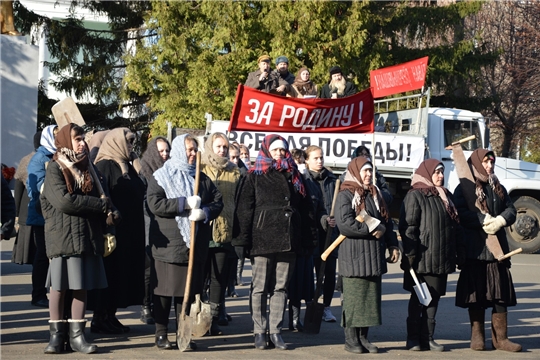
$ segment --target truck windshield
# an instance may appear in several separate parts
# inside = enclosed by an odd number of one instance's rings
[[[463,150],[472,151],[478,148],[478,144],[481,144],[481,135],[477,121],[461,120],[444,120],[444,126],[445,146],[451,145],[452,143],[473,135],[477,136],[475,140],[469,141],[462,143]]]

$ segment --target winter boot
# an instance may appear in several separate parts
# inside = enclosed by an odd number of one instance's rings
[[[168,329],[167,325],[156,323],[155,326],[156,326],[155,335],[155,344],[158,349],[169,350],[173,348],[172,345],[168,339],[167,332],[168,334]]]
[[[123,333],[127,333],[131,330],[130,329],[129,327],[124,325],[117,319],[116,314],[116,309],[112,310],[107,310],[107,318],[112,325],[117,328],[121,329]]]
[[[485,350],[485,326],[484,328],[485,320],[485,309],[468,309],[471,326],[471,340],[470,349],[477,351],[481,351]]]
[[[406,321],[407,327],[407,335],[406,346],[407,350],[416,351],[421,351],[420,342],[420,322],[418,319],[414,319],[409,316]]]
[[[142,323],[150,325],[155,324],[155,321],[152,314],[151,307],[149,306],[142,306],[141,310],[140,319],[140,320]]]
[[[229,321],[227,315],[226,311],[225,302],[223,301],[220,305],[219,310],[218,321],[218,325],[223,326],[228,326]]]
[[[422,350],[440,351],[444,351],[444,346],[437,343],[433,340],[433,336],[436,322],[434,318],[428,318],[426,319],[422,318],[422,325],[420,335],[420,342]]]
[[[291,304],[289,304],[289,329],[290,331],[294,331],[303,332],[304,327],[300,319],[300,307],[295,306]]]
[[[70,319],[68,320],[69,326],[69,335],[70,343],[72,350],[83,353],[88,354],[96,352],[97,346],[86,342],[84,334],[86,322],[87,321],[83,319],[79,320]]]
[[[357,328],[353,327],[345,327],[344,330],[345,338],[345,342],[344,349],[349,352],[359,354],[363,353],[362,352],[362,347],[359,342],[357,334]]]
[[[211,336],[222,335],[223,333],[218,324],[219,320],[220,304],[214,303],[210,303],[211,307],[212,322],[209,331],[209,335]]]
[[[50,334],[50,339],[49,343],[44,351],[45,354],[56,354],[61,353],[64,349],[64,342],[67,322],[63,320],[49,320]]]
[[[366,349],[369,353],[377,353],[378,351],[378,347],[370,343],[367,339],[367,338],[369,327],[362,327],[360,328],[356,328],[358,339],[362,347]]]
[[[507,312],[503,313],[492,313],[492,341],[494,349],[515,352],[520,352],[522,349],[521,345],[511,342],[507,337]]]

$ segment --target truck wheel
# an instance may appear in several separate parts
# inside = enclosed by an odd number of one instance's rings
[[[506,227],[506,231],[510,250],[514,250],[521,247],[523,249],[523,253],[534,253],[540,250],[540,202],[535,198],[527,196],[521,196],[514,199],[514,205],[517,210],[517,216],[516,221],[511,227]]]

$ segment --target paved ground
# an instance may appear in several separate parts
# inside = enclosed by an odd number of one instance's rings
[[[144,324],[138,321],[140,307],[132,307],[118,313],[120,320],[131,328],[131,332],[125,335],[106,336],[87,333],[87,338],[99,346],[99,353],[88,355],[74,353],[49,356],[42,354],[48,340],[48,310],[30,306],[30,265],[21,266],[10,263],[13,240],[0,243],[1,297],[1,336],[0,349],[2,359],[41,359],[45,358],[76,359],[173,359],[179,358],[206,359],[326,359],[330,358],[349,359],[357,357],[379,359],[489,359],[540,359],[540,255],[519,255],[514,257],[512,269],[519,304],[509,312],[509,334],[511,339],[522,344],[524,351],[520,353],[509,353],[498,351],[473,352],[469,348],[470,327],[466,310],[454,307],[454,299],[457,274],[450,275],[447,296],[442,299],[437,317],[436,339],[448,349],[444,353],[424,352],[411,352],[404,349],[406,312],[408,296],[401,286],[402,273],[397,265],[392,265],[383,280],[383,325],[370,329],[369,339],[380,348],[379,354],[354,355],[343,350],[344,333],[338,323],[322,323],[321,334],[313,335],[283,331],[283,337],[291,350],[281,351],[275,349],[262,351],[254,349],[248,306],[248,286],[242,286],[237,289],[241,297],[227,299],[228,312],[234,318],[228,327],[222,327],[226,335],[217,337],[204,337],[196,340],[200,350],[181,353],[177,350],[165,351],[157,350],[153,344],[154,326]],[[335,315],[340,314],[339,294],[335,293],[332,308]],[[490,347],[490,324],[486,323],[487,343]],[[174,339],[174,326],[171,322],[169,339]],[[249,264],[244,274],[247,280],[250,275]]]

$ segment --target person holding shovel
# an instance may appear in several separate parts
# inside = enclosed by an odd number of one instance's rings
[[[56,354],[64,351],[64,342],[68,342],[72,350],[87,354],[97,351],[97,346],[87,343],[84,334],[86,320],[84,319],[87,300],[87,291],[93,289],[102,289],[108,286],[102,258],[104,253],[104,236],[108,211],[115,210],[109,198],[100,196],[99,187],[89,170],[92,165],[88,158],[88,148],[84,140],[84,131],[79,125],[67,124],[58,132],[55,142],[57,150],[47,168],[41,199],[41,207],[45,223],[45,238],[47,257],[51,259],[46,285],[50,287],[49,303],[50,321],[50,341],[44,352],[48,354]],[[72,289],[71,317],[68,321],[64,320],[64,300],[68,289]]]
[[[175,138],[172,143],[171,158],[148,179],[147,199],[148,207],[156,221],[151,223],[149,234],[154,259],[152,273],[154,297],[155,343],[159,349],[173,349],[167,337],[170,308],[173,296],[175,300],[176,316],[179,320],[187,280],[189,255],[192,240],[196,242],[190,292],[192,298],[203,291],[205,277],[204,268],[208,254],[209,242],[212,237],[210,222],[220,214],[223,208],[222,195],[205,173],[200,173],[199,193],[194,195],[196,168],[196,157],[198,146],[196,139],[188,134],[184,134]],[[197,222],[197,238],[191,239],[190,228],[191,221]],[[188,345],[193,350],[197,347],[193,341]]]
[[[410,190],[405,197],[401,207],[399,229],[404,249],[401,267],[405,271],[403,288],[411,293],[408,308],[406,349],[414,351],[424,350],[443,351],[444,347],[433,340],[435,325],[435,317],[440,297],[446,294],[447,276],[455,270],[457,261],[460,265],[464,262],[465,254],[464,244],[457,211],[453,202],[453,196],[444,186],[444,166],[442,162],[436,159],[427,159],[419,165],[413,176]],[[414,283],[410,272],[411,268],[415,271],[420,282],[428,285],[424,288],[430,293],[432,300],[427,304],[423,304],[413,288]]]
[[[287,300],[287,288],[293,272],[297,253],[302,253],[302,249],[315,246],[317,239],[317,230],[311,202],[301,175],[289,151],[287,141],[280,136],[273,134],[264,138],[255,163],[246,176],[241,188],[236,212],[239,228],[239,236],[233,236],[233,245],[249,249],[252,263],[251,311],[254,324],[254,347],[261,350],[267,347],[267,330],[270,338],[270,344],[281,350],[288,349],[281,336],[285,305]],[[270,308],[267,319],[267,309],[268,293],[270,297]]]
[[[387,261],[394,264],[399,258],[399,253],[397,237],[392,230],[392,222],[389,216],[386,204],[380,192],[373,183],[373,166],[367,157],[360,156],[355,158],[349,163],[344,181],[337,196],[335,208],[335,216],[336,224],[340,231],[345,237],[339,248],[338,256],[339,260],[339,270],[342,277],[343,297],[341,324],[344,328],[345,338],[345,350],[354,353],[362,353],[368,351],[372,353],[378,352],[378,348],[369,342],[367,338],[369,327],[381,325],[382,275],[387,272]],[[385,254],[387,248],[390,255],[387,260]]]
[[[509,340],[507,336],[507,308],[516,305],[516,296],[510,270],[511,263],[509,259],[498,261],[491,252],[486,244],[487,235],[495,235],[504,254],[509,253],[509,246],[506,236],[505,227],[512,225],[516,220],[517,212],[510,197],[505,189],[494,174],[495,158],[494,152],[486,149],[477,149],[470,156],[468,163],[475,180],[476,206],[480,211],[470,211],[465,197],[474,195],[464,193],[462,185],[458,185],[454,194],[455,202],[464,231],[466,240],[466,260],[461,270],[456,289],[456,306],[468,309],[471,326],[471,350],[485,350],[485,335],[484,331],[485,309],[492,308],[491,326],[493,348],[513,352],[518,352],[522,349],[520,345]]]

